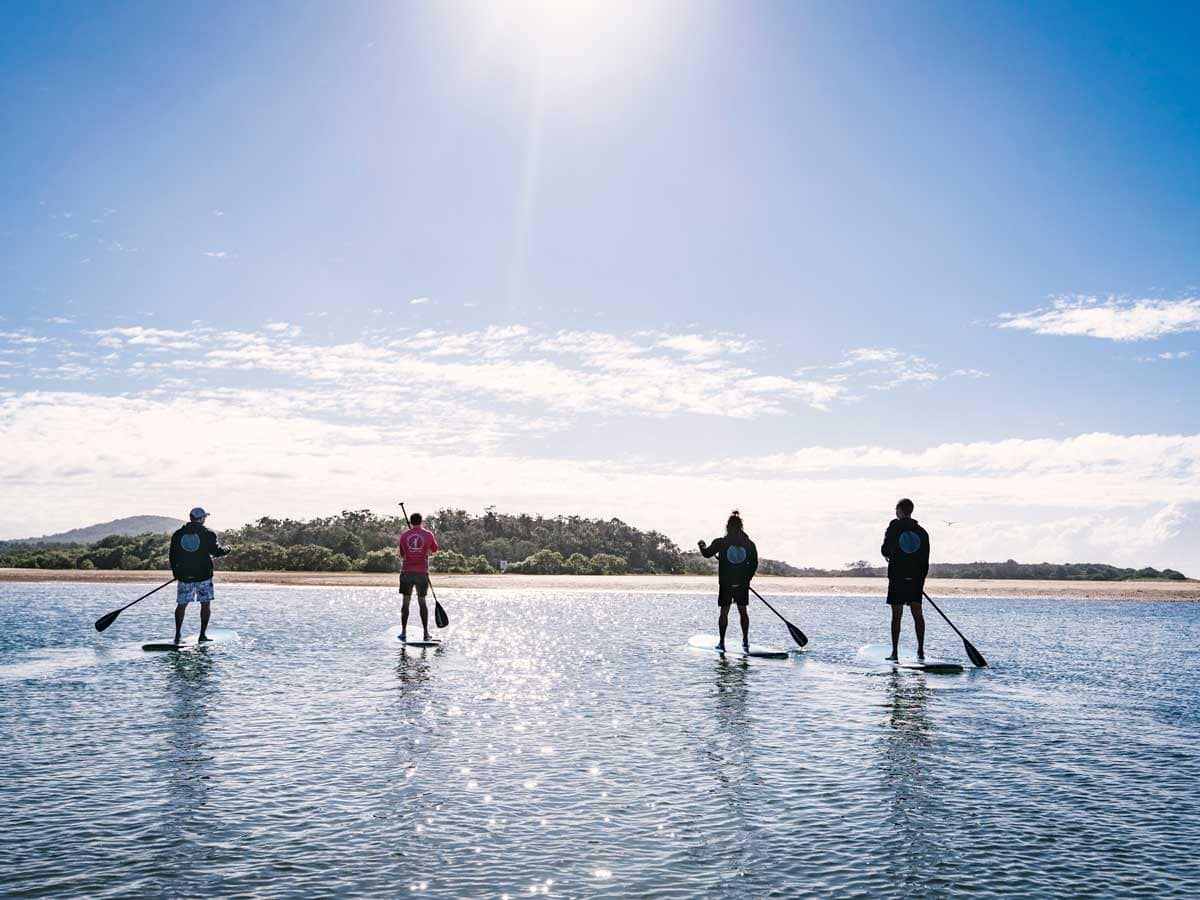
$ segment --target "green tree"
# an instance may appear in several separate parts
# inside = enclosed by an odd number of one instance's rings
[[[612,554],[598,553],[591,556],[591,574],[602,575],[622,575],[628,572],[629,566],[626,559]]]
[[[565,562],[562,554],[555,550],[543,549],[531,554],[524,559],[509,565],[508,571],[518,574],[559,574],[563,572]]]
[[[397,552],[391,549],[377,549],[369,552],[365,555],[362,570],[368,572],[399,572],[399,558]]]

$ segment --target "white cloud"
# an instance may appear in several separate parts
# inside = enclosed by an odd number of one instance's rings
[[[1084,336],[1117,341],[1151,340],[1175,333],[1200,331],[1200,298],[1186,298],[1173,300],[1152,298],[1137,299],[1076,295],[1053,298],[1050,306],[1019,313],[1003,313],[997,327],[1031,331],[1038,334]]]
[[[707,358],[729,353],[742,354],[756,349],[756,344],[740,336],[708,336],[700,334],[688,334],[674,335],[660,334],[656,341],[656,346],[682,352],[689,357],[698,358]]]
[[[921,515],[958,523],[938,532],[938,558],[1079,559],[1188,567],[1168,552],[1187,537],[1200,502],[1200,435],[1086,435],[933,445],[911,452],[880,446],[813,446],[757,457],[736,450],[713,462],[711,446],[669,457],[655,449],[662,436],[677,437],[684,415],[746,419],[846,404],[864,387],[900,382],[906,374],[938,376],[935,363],[897,350],[859,347],[831,366],[788,374],[772,373],[737,335],[542,331],[523,325],[493,326],[472,331],[373,331],[357,340],[322,344],[288,322],[271,322],[258,331],[124,326],[84,332],[91,340],[78,346],[25,331],[0,332],[0,352],[21,363],[4,369],[53,385],[61,378],[125,378],[104,393],[54,390],[0,393],[0,479],[7,501],[0,509],[0,535],[50,531],[118,505],[128,513],[196,505],[195,495],[215,496],[233,525],[262,513],[306,515],[387,503],[379,492],[418,468],[429,493],[455,505],[603,515],[636,510],[635,523],[664,529],[684,545],[711,531],[713,511],[737,506],[752,517],[766,555],[828,566],[870,555],[895,498],[913,494]],[[573,429],[619,418],[631,438],[614,457],[575,442],[580,459],[546,448],[571,445]],[[203,438],[205,456],[220,461],[221,480],[178,475],[178,423],[186,419]],[[85,506],[57,504],[81,497]]]
[[[193,389],[185,398],[164,381],[161,391],[111,397],[79,392],[0,393],[0,482],[7,501],[0,509],[0,535],[41,533],[111,515],[212,505],[223,528],[263,515],[318,515],[346,508],[390,506],[389,485],[409,481],[416,470],[429,507],[439,503],[475,509],[494,503],[505,509],[622,517],[642,526],[661,528],[684,547],[719,530],[722,511],[740,507],[763,554],[804,564],[837,566],[851,559],[873,558],[895,498],[911,494],[933,536],[937,560],[1003,559],[1107,562],[1195,568],[1200,558],[1179,549],[1200,507],[1200,435],[1082,435],[1070,438],[937,445],[911,455],[877,447],[803,449],[788,455],[804,468],[739,456],[712,466],[687,465],[687,460],[639,456],[640,447],[621,457],[571,459],[536,454],[536,441],[515,452],[496,449],[496,442],[514,433],[522,417],[472,419],[467,434],[493,433],[474,444],[466,443],[452,403],[433,402],[419,417],[405,416],[392,396],[312,397],[308,390]],[[222,477],[179,466],[179,421],[202,438],[202,451]],[[361,403],[357,418],[345,415]]]
[[[1136,359],[1141,362],[1177,361],[1191,357],[1191,351],[1166,351],[1154,355],[1137,357]]]
[[[431,302],[431,298],[427,297],[417,297],[409,301],[410,305],[420,305],[427,304]]]
[[[207,250],[201,251],[201,255],[212,258],[223,259],[228,255],[227,251],[219,250]]]
[[[141,326],[124,326],[83,332],[87,334],[99,337],[98,346],[113,349],[119,349],[127,347],[139,348],[186,349],[196,346],[198,335],[196,331],[182,331],[167,329],[148,328]]]

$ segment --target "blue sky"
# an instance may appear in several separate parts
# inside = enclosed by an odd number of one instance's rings
[[[13,138],[0,144],[0,429],[6,500],[0,536],[23,536],[118,515],[212,507],[226,527],[262,514],[314,515],[362,505],[387,510],[401,494],[428,509],[444,505],[622,516],[691,544],[740,506],[765,554],[823,566],[872,557],[895,497],[911,493],[943,559],[1094,560],[1200,569],[1200,443],[1196,381],[1200,324],[1200,64],[1188,42],[1200,23],[1195,7],[1045,4],[513,3],[7,6],[0,14],[0,127]]]

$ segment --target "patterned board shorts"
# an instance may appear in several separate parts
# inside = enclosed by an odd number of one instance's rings
[[[208,579],[200,582],[177,582],[177,604],[185,605],[196,599],[199,603],[210,603],[214,598],[213,580]]]

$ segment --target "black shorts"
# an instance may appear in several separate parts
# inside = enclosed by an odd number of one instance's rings
[[[916,578],[895,578],[889,579],[887,601],[888,605],[919,604],[923,599],[923,580]]]
[[[399,591],[406,599],[411,597],[414,586],[415,586],[419,600],[424,600],[427,594],[429,587],[429,577],[427,573],[402,573],[400,576]]]
[[[732,603],[736,603],[739,606],[748,606],[749,602],[749,585],[719,585],[718,605],[722,607],[728,606]]]

